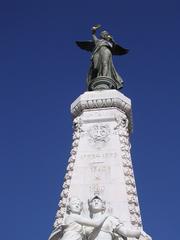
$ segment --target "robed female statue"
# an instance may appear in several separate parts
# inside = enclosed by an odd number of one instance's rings
[[[91,63],[87,78],[88,88],[88,90],[92,90],[113,89],[119,89],[123,87],[123,81],[119,74],[117,72],[113,64],[112,57],[112,55],[123,55],[128,53],[128,50],[122,47],[116,43],[111,35],[106,31],[102,31],[100,34],[100,38],[97,37],[96,34],[97,29],[101,27],[100,25],[96,25],[91,29],[92,31],[92,36],[93,40],[91,41],[78,41],[76,42],[78,46],[82,49],[92,52]]]

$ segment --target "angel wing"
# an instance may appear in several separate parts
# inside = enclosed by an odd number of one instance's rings
[[[113,56],[114,55],[124,55],[128,53],[129,51],[129,50],[124,48],[117,44],[118,43],[113,42],[113,46],[111,50]]]
[[[84,50],[92,52],[94,50],[95,44],[93,41],[76,41],[76,43],[78,46],[79,47]]]
[[[94,48],[95,48],[95,44],[94,41],[76,41],[76,43],[78,46],[79,47],[84,50],[88,51],[93,52]],[[127,54],[129,50],[122,47],[113,41],[113,45],[111,49],[110,49],[112,53],[112,55],[122,55]]]

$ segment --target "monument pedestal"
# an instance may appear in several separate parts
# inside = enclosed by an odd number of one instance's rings
[[[74,118],[73,122],[74,126],[73,140],[71,154],[68,162],[67,171],[64,181],[63,188],[54,226],[54,230],[50,238],[52,240],[58,239],[66,212],[69,197],[78,197],[83,203],[83,208],[82,215],[89,217],[88,199],[98,194],[106,203],[106,213],[111,216],[115,216],[120,219],[127,228],[142,228],[142,224],[132,164],[130,150],[129,134],[131,133],[132,127],[131,100],[117,90],[105,90],[99,91],[86,92],[74,101],[71,106],[71,112]],[[151,238],[144,233],[140,238],[149,240]]]

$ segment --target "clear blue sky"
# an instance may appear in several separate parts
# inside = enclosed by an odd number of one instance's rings
[[[132,99],[133,108],[134,131],[131,139],[132,145],[132,155],[144,227],[146,231],[159,240],[179,239],[180,193],[179,189],[180,177],[180,143],[179,139],[180,133],[180,33],[179,29],[180,21],[180,4],[178,0],[148,0],[87,1],[33,0],[29,1],[21,0],[7,0],[0,3],[0,80],[1,84],[0,91],[1,104],[0,109],[0,197],[1,215],[0,219],[1,239],[25,240],[44,240],[48,238],[53,224],[64,174],[71,147],[72,127],[71,117],[69,109],[71,102],[86,90],[85,79],[89,64],[89,54],[76,47],[75,40],[87,40],[91,38],[90,29],[93,24],[99,23],[114,36],[115,40],[130,50],[129,55],[115,58],[115,64],[125,83],[123,93]]]

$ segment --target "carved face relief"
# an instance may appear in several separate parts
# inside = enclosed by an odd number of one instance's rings
[[[69,212],[77,214],[80,214],[82,210],[82,201],[81,203],[80,199],[74,197],[73,199],[72,197],[69,201],[69,203],[68,208]]]
[[[108,124],[96,124],[89,128],[88,133],[88,134],[90,138],[89,137],[89,142],[97,147],[101,147],[111,139],[108,137],[110,134],[110,128]]]
[[[92,213],[95,213],[104,211],[104,204],[102,200],[98,198],[94,198],[90,203],[90,208]]]

